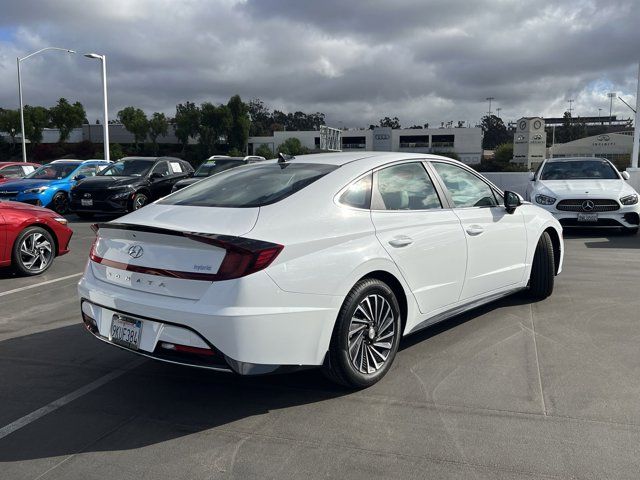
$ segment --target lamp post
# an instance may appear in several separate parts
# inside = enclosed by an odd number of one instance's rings
[[[88,58],[101,60],[102,68],[103,99],[104,116],[103,123],[103,127],[104,159],[108,161],[110,160],[109,144],[108,121],[108,102],[107,91],[106,68],[106,55],[102,55],[94,53],[88,53],[83,55]]]
[[[18,80],[19,96],[20,112],[21,132],[22,154],[23,163],[27,161],[26,154],[26,143],[24,123],[23,101],[23,97],[21,79],[21,63],[29,58],[45,51],[53,50],[63,51],[72,54],[76,52],[73,50],[56,47],[45,47],[21,58],[22,57],[17,57],[17,70]]]
[[[612,106],[613,100],[613,99],[617,97],[617,93],[615,92],[611,92],[607,94],[607,96],[610,100],[610,104],[609,123],[609,127],[611,127]]]

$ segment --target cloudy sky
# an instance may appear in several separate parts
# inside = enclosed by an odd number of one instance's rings
[[[238,92],[246,100],[257,96],[274,109],[326,112],[329,123],[335,126],[367,126],[386,115],[399,117],[403,125],[463,120],[476,123],[488,108],[487,97],[495,97],[493,108],[500,107],[505,121],[525,115],[561,115],[568,107],[567,99],[574,99],[574,115],[609,114],[608,91],[616,91],[630,103],[635,101],[637,66],[640,55],[640,0],[364,0],[203,0],[94,0],[0,1],[0,107],[17,108],[16,58],[48,45],[107,54],[111,118],[122,106],[136,105],[148,112],[175,113],[175,104],[186,100],[221,102]],[[100,62],[58,52],[48,52],[23,62],[24,103],[50,106],[61,96],[84,103],[92,122],[101,115]],[[614,113],[627,117],[631,112],[618,100],[613,105]]]

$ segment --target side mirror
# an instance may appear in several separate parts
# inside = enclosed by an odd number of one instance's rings
[[[513,213],[517,207],[521,206],[523,201],[521,196],[515,192],[509,191],[504,191],[504,206],[508,213]]]
[[[626,171],[622,171],[621,174],[624,180],[628,181],[630,178],[630,174]]]
[[[86,176],[82,174],[80,174],[73,177],[73,180],[78,181],[83,179],[87,177]]]
[[[529,172],[528,175],[529,180],[531,181],[535,181],[535,173],[533,172]]]
[[[162,177],[163,176],[159,173],[152,173],[149,178],[152,181],[154,181]]]

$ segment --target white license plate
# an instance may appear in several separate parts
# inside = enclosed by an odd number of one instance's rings
[[[116,314],[113,314],[109,340],[114,343],[120,345],[136,350],[139,348],[142,328],[142,322],[139,320],[133,319]]]
[[[81,205],[87,207],[93,206],[93,200],[91,199],[81,199]]]
[[[598,214],[596,213],[578,213],[577,217],[577,221],[580,222],[597,222],[598,220]]]

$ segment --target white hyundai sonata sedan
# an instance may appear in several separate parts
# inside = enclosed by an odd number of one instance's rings
[[[88,330],[99,339],[135,353],[172,363],[249,374],[260,374],[319,365],[335,381],[354,388],[370,386],[387,373],[394,359],[401,337],[489,301],[526,289],[537,300],[550,295],[563,258],[562,228],[549,212],[523,201],[516,193],[501,191],[466,165],[446,158],[422,154],[365,152],[311,155],[265,162],[222,172],[112,222],[95,225],[97,235],[84,276],[79,283],[82,316]]]
[[[526,198],[549,211],[566,227],[622,227],[626,233],[636,234],[640,223],[640,207],[638,193],[626,181],[629,177],[627,172],[620,173],[608,159],[578,157],[576,158],[557,158],[549,159],[542,163],[535,174],[532,174],[531,182],[527,189]]]

